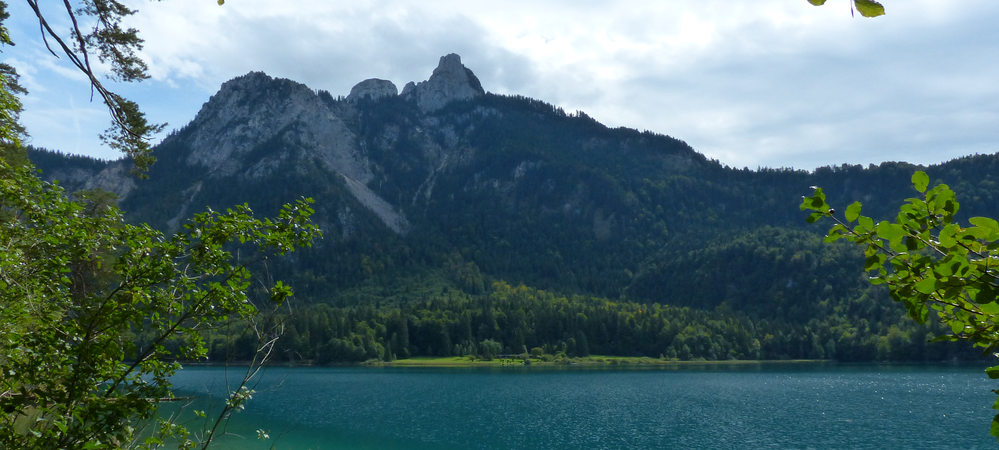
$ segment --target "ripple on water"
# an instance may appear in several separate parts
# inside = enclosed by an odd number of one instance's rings
[[[994,388],[978,367],[909,366],[764,365],[760,366],[707,366],[678,370],[527,370],[336,368],[268,368],[256,388],[258,394],[232,428],[251,430],[265,422],[278,448],[985,448],[996,443],[988,434]],[[174,379],[178,387],[203,394],[220,391],[221,371],[216,368],[186,369]]]

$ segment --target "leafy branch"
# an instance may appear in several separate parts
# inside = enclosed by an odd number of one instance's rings
[[[122,27],[123,19],[137,12],[118,0],[82,0],[77,7],[69,0],[62,0],[62,12],[71,25],[68,35],[61,33],[54,28],[37,0],[27,0],[38,21],[40,34],[48,51],[57,58],[64,56],[87,78],[91,88],[91,98],[96,92],[108,109],[113,124],[100,137],[103,142],[113,149],[126,155],[133,160],[135,174],[143,177],[156,158],[152,155],[150,142],[154,135],[162,131],[166,124],[149,122],[137,103],[114,92],[106,86],[92,64],[91,53],[95,52],[98,60],[108,65],[110,70],[109,80],[123,82],[137,82],[148,78],[148,67],[136,52],[142,49],[143,42],[135,28]],[[3,111],[20,111],[20,104],[11,104],[11,99],[0,96],[0,106],[4,106]],[[0,43],[13,45],[4,28],[0,27]],[[92,29],[86,32],[80,21],[93,22]],[[9,83],[13,78],[7,74],[3,74],[0,84]],[[7,19],[4,4],[0,16],[0,20]],[[0,94],[7,94],[17,90],[3,89]],[[11,130],[11,126],[3,126],[0,131]],[[9,122],[0,116],[0,121],[16,123],[16,119]],[[6,136],[0,135],[1,140],[10,140]],[[17,108],[7,108],[7,103]]]
[[[283,254],[308,245],[321,233],[309,220],[313,212],[309,198],[284,206],[275,218],[257,219],[245,204],[220,213],[210,210],[192,217],[183,230],[169,237],[149,227],[126,224],[119,210],[110,206],[97,214],[88,214],[89,208],[65,197],[60,187],[44,183],[32,174],[29,167],[13,167],[0,159],[0,242],[6,244],[0,252],[0,322],[7,324],[0,332],[0,448],[42,448],[121,447],[135,438],[133,424],[152,418],[159,399],[172,397],[169,377],[179,369],[178,359],[201,359],[207,355],[202,330],[233,320],[252,320],[259,304],[279,304],[293,292],[280,281],[268,288],[268,301],[252,302],[248,261],[240,258],[235,250],[251,248],[254,254]],[[166,427],[160,431],[184,435],[181,427]],[[268,356],[273,342],[261,349]]]
[[[872,218],[862,215],[862,204],[856,201],[847,207],[841,220],[827,202],[822,188],[813,187],[812,195],[804,197],[799,209],[810,212],[806,219],[810,224],[824,218],[835,222],[825,237],[826,242],[845,240],[864,247],[865,271],[869,272],[871,284],[888,286],[892,299],[903,304],[911,319],[924,324],[932,311],[941,322],[949,327],[951,333],[938,336],[936,340],[954,341],[967,340],[987,353],[995,353],[999,345],[999,275],[999,221],[985,217],[970,217],[968,226],[963,226],[954,219],[960,207],[955,194],[946,184],[939,184],[931,188],[928,174],[918,170],[911,178],[912,187],[921,195],[905,200],[894,221],[884,220],[876,224]],[[991,433],[999,439],[999,414],[992,422]],[[990,378],[999,378],[999,365],[985,369]],[[999,409],[999,400],[994,407]]]

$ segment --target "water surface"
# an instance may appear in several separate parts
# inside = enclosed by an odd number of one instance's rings
[[[795,364],[681,366],[673,368],[559,370],[555,369],[267,368],[255,388],[258,394],[230,425],[224,444],[235,448],[466,448],[992,448],[997,443],[988,433],[996,387],[978,366],[942,366]],[[197,395],[200,409],[224,391],[223,368],[185,368],[174,380],[177,388]],[[267,429],[272,439],[261,441],[254,440],[256,428]]]

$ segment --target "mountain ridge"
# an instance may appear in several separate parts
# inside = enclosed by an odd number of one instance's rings
[[[571,114],[539,100],[488,93],[457,55],[445,55],[427,81],[411,84],[395,95],[392,82],[363,80],[344,98],[255,71],[224,83],[191,122],[159,143],[149,181],[138,182],[126,176],[127,161],[107,163],[100,171],[47,159],[38,166],[70,187],[102,187],[118,194],[129,217],[167,230],[179,228],[182,218],[207,206],[221,208],[248,201],[255,210],[270,211],[302,194],[317,198],[317,220],[328,239],[282,269],[292,278],[309,278],[302,294],[316,302],[343,288],[421,268],[441,268],[459,260],[486,276],[544,288],[697,306],[729,303],[763,311],[768,303],[754,292],[815,293],[790,277],[776,277],[768,286],[718,290],[691,287],[677,272],[683,267],[668,261],[686,261],[694,272],[713,265],[723,271],[725,255],[748,250],[719,244],[747,236],[781,235],[795,242],[822,233],[821,227],[806,227],[796,204],[809,185],[824,186],[834,205],[860,199],[872,213],[887,213],[908,194],[908,177],[917,166],[891,162],[866,168],[845,165],[808,172],[797,170],[735,170],[703,156],[681,140],[658,134],[604,126],[581,112]],[[989,185],[996,180],[986,169],[997,165],[993,154],[929,167],[930,175],[980,181],[965,188],[977,199],[968,203],[984,215],[996,213]],[[767,255],[744,264],[792,269]],[[765,227],[789,228],[803,233],[761,232]],[[856,274],[843,296],[857,293]],[[801,279],[818,275],[804,270]],[[687,291],[698,297],[680,299]]]

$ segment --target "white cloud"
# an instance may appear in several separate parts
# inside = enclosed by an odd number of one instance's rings
[[[489,91],[534,97],[573,110],[582,110],[607,124],[656,131],[689,141],[696,149],[733,166],[791,166],[806,168],[843,162],[862,163],[904,159],[917,162],[935,162],[966,153],[998,150],[995,120],[999,113],[998,63],[987,55],[999,54],[999,31],[994,25],[999,6],[994,0],[964,0],[959,7],[937,0],[888,0],[888,15],[874,20],[851,17],[847,0],[834,0],[819,8],[802,1],[768,0],[735,3],[729,0],[631,1],[466,2],[453,0],[352,2],[239,0],[221,7],[209,0],[172,0],[164,2],[134,2],[141,12],[130,22],[143,31],[152,79],[141,88],[126,88],[157,117],[181,127],[224,80],[255,69],[344,95],[362,78],[387,78],[398,84],[425,79],[443,54],[457,51]],[[59,99],[61,69],[35,63],[29,80]]]

